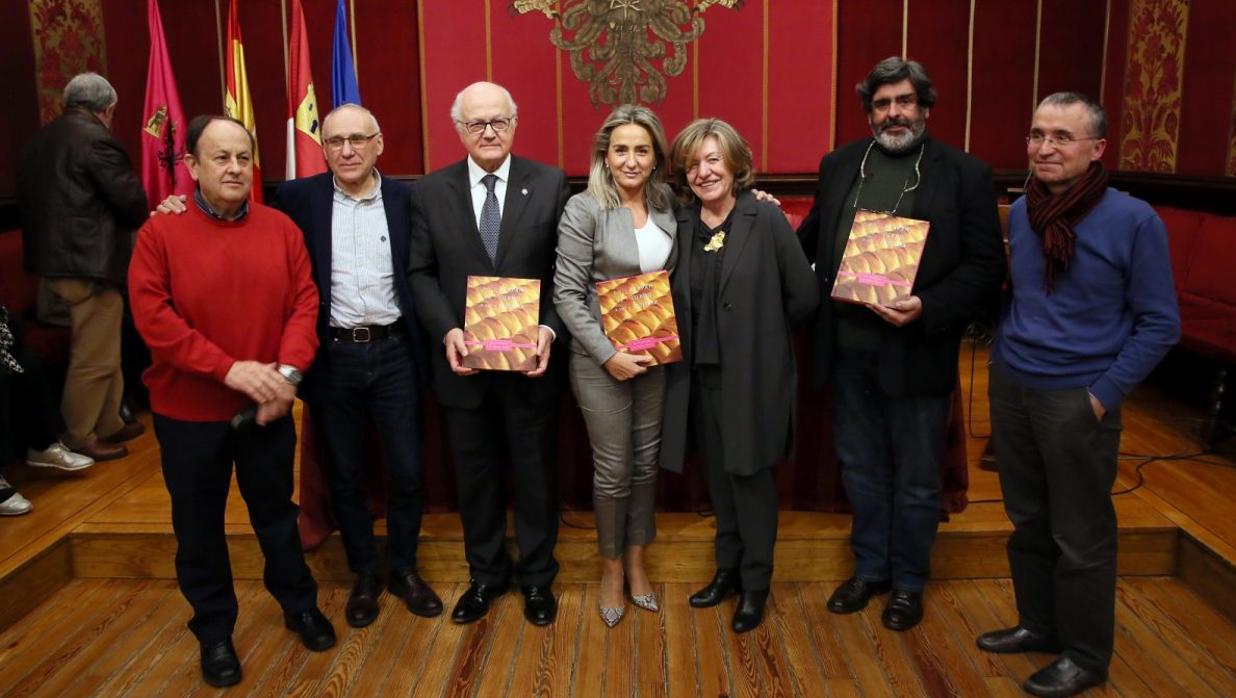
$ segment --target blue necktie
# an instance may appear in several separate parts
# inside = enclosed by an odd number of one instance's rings
[[[495,174],[488,174],[481,179],[487,190],[486,197],[481,210],[479,225],[479,230],[483,243],[491,261],[495,261],[499,238],[500,222],[500,214],[498,202],[494,189],[498,179]]]

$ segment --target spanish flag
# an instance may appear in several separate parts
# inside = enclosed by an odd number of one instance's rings
[[[321,140],[321,115],[318,109],[310,65],[310,58],[303,10],[300,0],[292,0],[289,39],[288,107],[286,179],[305,177],[325,172],[327,168],[323,156]]]
[[[255,145],[253,155],[253,184],[250,199],[260,204],[263,200],[260,161],[256,138],[256,127],[246,74],[243,43],[238,17],[237,0],[230,1],[226,51],[226,95],[224,109],[225,115],[237,119],[253,134]]]

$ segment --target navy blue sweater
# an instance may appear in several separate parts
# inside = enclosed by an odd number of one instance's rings
[[[1005,306],[993,354],[993,362],[1029,387],[1045,389],[1087,388],[1108,410],[1115,409],[1136,384],[1143,380],[1177,341],[1180,333],[1179,311],[1172,278],[1166,232],[1162,221],[1147,203],[1109,188],[1100,202],[1075,228],[1076,238],[1075,252],[1069,270],[1057,274],[1052,294],[1045,291],[1042,240],[1030,227],[1024,197],[1012,205],[1009,222],[1011,303]]]

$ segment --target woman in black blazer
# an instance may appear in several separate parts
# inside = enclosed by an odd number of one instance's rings
[[[749,190],[754,179],[751,149],[731,125],[718,119],[700,119],[688,125],[675,139],[671,157],[677,181],[690,201],[678,210],[679,258],[672,284],[685,361],[669,368],[663,430],[662,467],[681,473],[690,425],[702,450],[716,522],[716,574],[711,584],[690,597],[692,607],[714,606],[731,593],[742,593],[731,627],[737,632],[752,630],[761,622],[771,580],[777,524],[777,499],[771,467],[791,451],[797,378],[790,327],[807,319],[820,301],[816,279],[783,212],[772,202],[759,202]]]

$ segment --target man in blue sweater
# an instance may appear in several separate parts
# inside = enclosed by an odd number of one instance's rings
[[[1099,161],[1106,147],[1106,118],[1102,107],[1086,95],[1058,92],[1040,102],[1026,143],[1032,174],[1025,196],[1013,205],[1009,222],[1011,300],[1004,312],[992,358],[989,387],[993,437],[1006,511],[1014,526],[1007,547],[1019,615],[1017,627],[985,633],[978,638],[978,647],[991,652],[1049,651],[1062,656],[1026,680],[1025,690],[1038,696],[1068,696],[1105,682],[1113,647],[1117,537],[1116,518],[1110,494],[1116,474],[1123,398],[1152,370],[1179,337],[1179,317],[1164,225],[1149,204],[1107,187],[1107,175]]]

